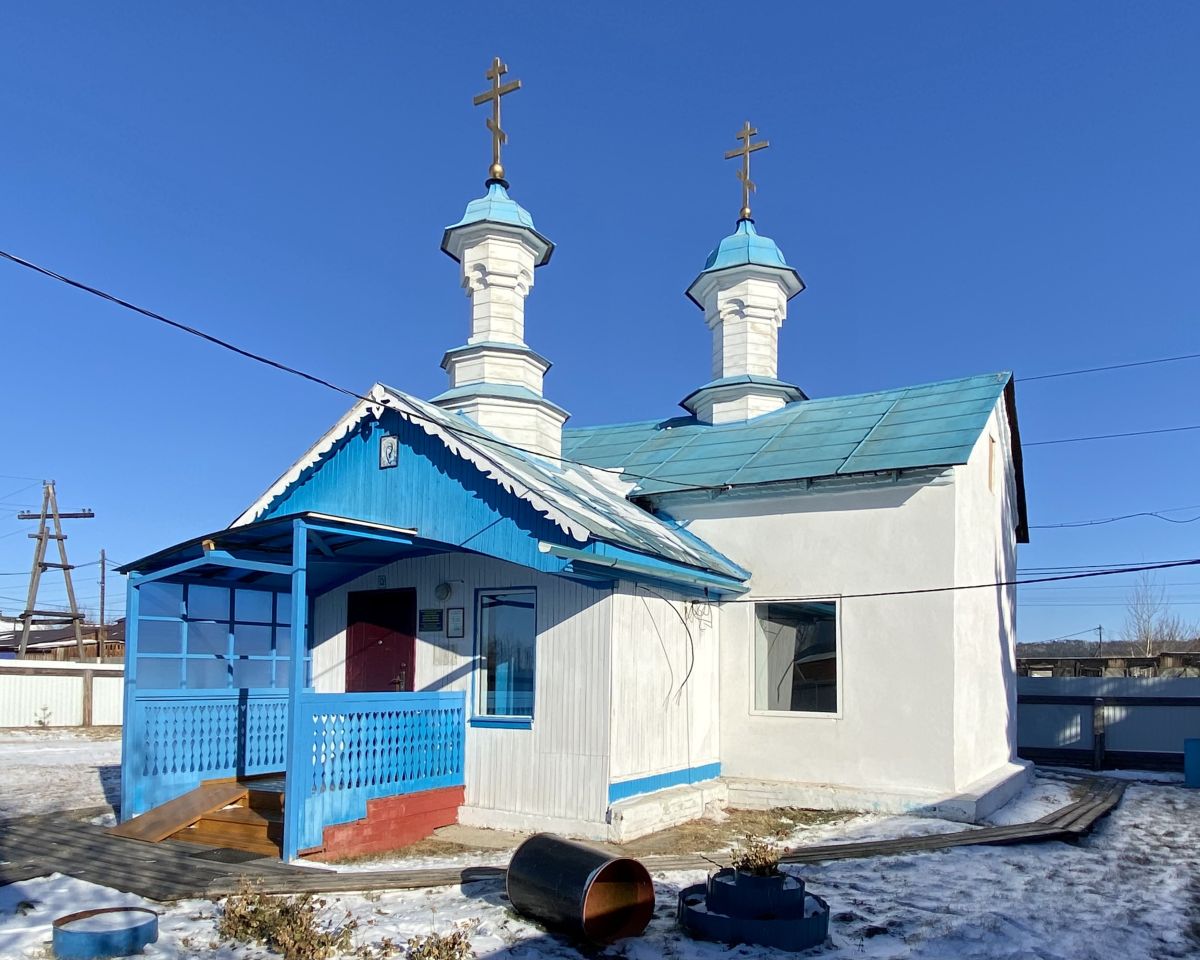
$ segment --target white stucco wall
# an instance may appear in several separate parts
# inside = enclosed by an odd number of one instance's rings
[[[955,675],[954,680],[955,777],[957,788],[965,787],[1016,757],[1015,586],[954,592]],[[959,533],[955,541],[955,577],[959,584],[995,583],[1014,579],[1016,572],[1016,485],[1011,463],[1011,441],[1003,398],[992,414],[967,463],[954,468],[955,512]]]
[[[929,794],[950,791],[955,785],[953,730],[954,712],[953,597],[944,593],[910,597],[840,598],[839,709],[835,715],[765,714],[751,711],[753,602],[723,603],[720,609],[721,663],[720,732],[722,772],[728,777],[834,785],[852,791],[893,791]],[[754,500],[722,497],[712,501],[670,505],[672,515],[690,522],[689,529],[754,573],[746,600],[817,598],[917,588],[954,582],[955,496],[951,472],[916,479],[840,486]]]
[[[356,590],[416,588],[418,607],[465,607],[465,638],[448,642],[443,634],[417,637],[415,689],[422,690],[466,690],[469,713],[475,637],[475,589],[533,586],[536,590],[537,636],[534,721],[531,729],[495,729],[467,726],[466,803],[459,815],[463,822],[492,826],[526,826],[603,836],[607,801],[610,698],[609,655],[611,624],[608,589],[593,588],[499,560],[470,554],[451,553],[394,562],[315,599],[312,631],[316,644],[313,655],[314,686],[320,691],[337,692],[343,690],[347,593]],[[439,602],[433,590],[444,581],[454,588],[450,599]]]
[[[662,589],[622,582],[613,596],[611,735],[611,781],[615,782],[689,769],[718,762],[720,755],[719,730],[719,612],[716,605],[672,596]]]

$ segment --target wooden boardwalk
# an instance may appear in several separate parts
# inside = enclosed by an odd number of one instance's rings
[[[414,870],[336,872],[318,868],[282,864],[277,860],[257,859],[239,863],[221,862],[228,852],[170,840],[154,844],[107,835],[102,828],[54,814],[0,822],[0,861],[0,885],[56,872],[162,901],[193,897],[215,898],[229,894],[248,878],[263,893],[329,893],[392,889],[415,889],[504,879],[503,867],[474,867]],[[837,843],[798,848],[783,858],[784,863],[803,863],[841,859],[901,855],[958,846],[1012,844],[1079,839],[1120,802],[1125,783],[1100,777],[1088,780],[1083,794],[1078,800],[1034,822],[1006,826],[969,828],[954,832],[889,840]],[[681,870],[707,870],[722,857],[684,856],[649,856],[638,858],[652,873]]]
[[[58,872],[83,880],[162,901],[205,895],[208,885],[218,882],[235,885],[240,878],[321,874],[330,872],[322,868],[289,866],[273,859],[259,858],[239,862],[239,852],[172,840],[155,843],[113,835],[107,829],[76,818],[109,812],[106,807],[75,812],[71,815],[45,814],[0,821],[0,885]]]

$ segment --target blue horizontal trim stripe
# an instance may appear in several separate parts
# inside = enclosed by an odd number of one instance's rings
[[[642,777],[610,784],[608,792],[608,802],[612,803],[637,795],[645,794],[672,787],[714,779],[720,776],[721,765],[718,761],[710,764]]]
[[[474,716],[469,719],[469,726],[483,728],[531,729],[533,721],[531,717],[504,717]]]

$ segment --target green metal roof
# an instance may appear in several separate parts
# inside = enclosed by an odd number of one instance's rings
[[[563,455],[586,463],[639,475],[637,496],[681,489],[758,484],[965,463],[992,410],[1012,380],[1011,373],[1001,372],[942,382],[851,396],[812,399],[790,403],[777,411],[740,423],[708,425],[692,417],[564,430]],[[1019,472],[1019,441],[1013,436]],[[1015,429],[1015,412],[1009,414]]]

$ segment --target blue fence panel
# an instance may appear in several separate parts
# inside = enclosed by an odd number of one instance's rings
[[[129,795],[122,798],[122,820],[138,814],[182,794],[208,779],[284,772],[286,758],[287,690],[137,691],[129,705],[124,737]]]
[[[368,800],[464,784],[465,697],[463,693],[360,693],[336,694],[306,692],[299,695],[300,725],[289,773],[287,802],[302,805],[299,851],[322,846],[324,827],[366,817]]]

